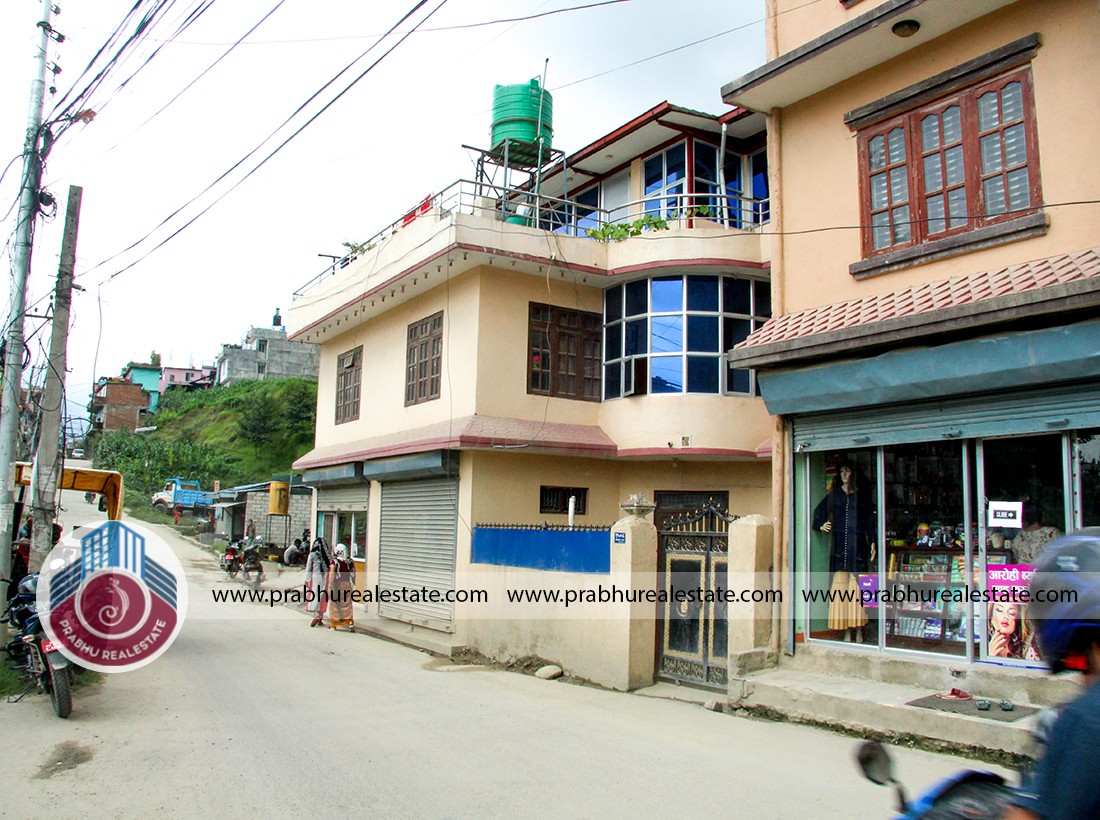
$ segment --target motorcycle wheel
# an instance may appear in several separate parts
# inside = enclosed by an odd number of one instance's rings
[[[236,578],[237,572],[236,570],[228,570],[227,572],[227,576],[230,580],[234,580]]]
[[[261,581],[261,573],[257,571],[254,577],[251,581],[251,586],[253,591],[257,591],[260,587]]]
[[[50,667],[48,671],[49,681],[49,691],[52,705],[57,716],[61,718],[67,718],[72,712],[72,699],[68,668],[56,669]]]

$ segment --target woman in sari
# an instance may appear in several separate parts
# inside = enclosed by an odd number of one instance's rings
[[[323,538],[318,537],[313,543],[306,564],[307,612],[314,614],[310,627],[321,625],[326,608],[326,579],[331,560],[327,545]]]
[[[353,621],[352,594],[354,587],[354,566],[349,557],[348,547],[342,543],[334,548],[334,559],[329,568],[326,584],[329,607],[329,626],[333,629],[346,626],[352,632],[354,625]]]

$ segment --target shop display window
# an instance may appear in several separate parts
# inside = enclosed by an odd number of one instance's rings
[[[1080,489],[1079,495],[1081,507],[1080,522],[1082,526],[1100,526],[1100,429],[1091,429],[1078,432],[1074,437],[1076,456],[1077,479]]]
[[[874,450],[865,449],[815,454],[810,460],[811,531],[808,561],[810,594],[807,601],[810,634],[816,638],[854,643],[878,643],[874,608],[863,607],[861,590],[877,587],[877,473]]]

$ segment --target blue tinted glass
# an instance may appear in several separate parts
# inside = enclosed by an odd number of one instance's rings
[[[623,324],[614,324],[606,328],[605,340],[604,361],[610,361],[620,358],[622,350],[622,338]]]
[[[771,309],[770,283],[757,281],[754,285],[755,307],[754,316],[771,317]]]
[[[719,393],[719,369],[720,359],[715,357],[693,357],[689,356],[687,360],[687,393]]]
[[[683,277],[670,277],[654,278],[651,283],[652,299],[652,312],[656,313],[665,312],[677,312],[683,310]]]
[[[762,152],[752,157],[752,196],[754,200],[762,200],[753,204],[753,214],[755,222],[762,222],[770,219],[769,188],[766,154]]]
[[[683,350],[683,316],[663,316],[651,318],[651,349],[653,353],[666,352],[679,352]]]
[[[629,356],[642,355],[647,354],[646,333],[646,319],[641,319],[627,322],[625,328],[625,355]]]
[[[719,352],[719,321],[717,316],[693,316],[687,316],[688,322],[688,341],[687,350],[697,352]]]
[[[727,372],[727,392],[748,394],[750,390],[750,385],[749,370],[739,369],[729,369]]]
[[[618,398],[620,394],[620,385],[621,365],[617,363],[605,366],[604,373],[604,399]]]
[[[753,329],[750,320],[744,319],[725,318],[724,321],[724,330],[723,351],[727,351],[733,348],[737,344],[745,340]]]
[[[663,185],[663,157],[659,155],[646,161],[644,166],[645,182],[645,193],[649,195],[660,189]]]
[[[735,154],[727,154],[724,163],[724,174],[727,193],[733,195],[740,194],[742,190],[742,156]]]
[[[723,281],[723,310],[728,313],[750,314],[750,291],[751,283],[747,280],[725,277]]]
[[[605,321],[609,322],[617,320],[622,317],[622,289],[620,285],[607,290],[605,294]]]
[[[644,314],[648,311],[648,302],[647,298],[648,284],[647,280],[640,280],[628,283],[625,287],[625,316],[634,316]]]
[[[590,188],[575,198],[577,203],[581,205],[586,205],[596,209],[599,204],[599,190],[598,185]]]
[[[683,143],[666,151],[666,179],[667,183],[675,182],[684,178],[686,167],[686,147]]]
[[[688,310],[695,311],[708,311],[719,312],[719,301],[718,278],[710,276],[689,276],[687,282]]]
[[[656,357],[651,359],[651,393],[683,393],[682,357],[674,356],[672,357]]]
[[[717,149],[713,146],[696,140],[695,145],[695,175],[697,179],[714,183],[717,179]]]

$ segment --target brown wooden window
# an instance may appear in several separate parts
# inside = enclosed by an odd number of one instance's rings
[[[542,304],[530,303],[529,321],[528,393],[589,401],[601,401],[601,331],[602,317],[598,314],[560,308]]]
[[[335,414],[335,423],[339,424],[358,419],[360,410],[360,403],[363,347],[361,346],[338,356],[337,364]]]
[[[1031,75],[1027,68],[976,86],[862,130],[859,135],[864,256],[871,256],[981,228],[1035,211],[1042,205]]]
[[[540,486],[540,514],[568,514],[569,497],[575,498],[575,514],[580,515],[586,514],[587,502],[587,488],[577,488]]]
[[[413,405],[440,398],[443,339],[443,311],[408,326],[407,339],[406,383],[405,406]]]

